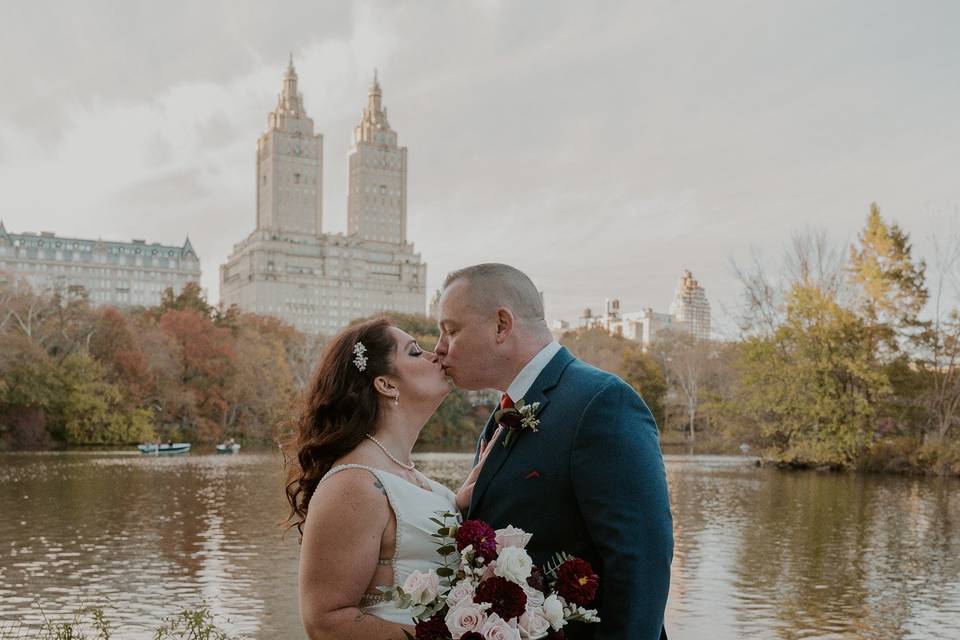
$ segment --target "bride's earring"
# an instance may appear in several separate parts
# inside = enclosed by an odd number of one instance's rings
[[[394,398],[395,404],[398,408],[399,404],[399,396],[400,398],[399,391],[398,391],[396,396]]]

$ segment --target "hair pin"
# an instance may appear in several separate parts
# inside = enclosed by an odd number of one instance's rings
[[[364,371],[367,364],[367,359],[364,354],[365,354],[367,350],[365,346],[362,342],[358,341],[353,348],[353,352],[355,356],[353,363],[359,371]]]

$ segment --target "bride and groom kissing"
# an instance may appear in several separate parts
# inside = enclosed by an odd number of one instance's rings
[[[301,539],[299,584],[301,618],[309,639],[406,639],[416,633],[410,610],[402,608],[381,590],[437,569],[436,514],[457,513],[465,520],[481,520],[498,530],[514,526],[530,534],[525,546],[533,565],[544,566],[558,550],[587,561],[600,579],[595,602],[599,623],[572,622],[535,637],[604,640],[655,640],[666,637],[663,626],[673,548],[672,520],[656,421],[639,395],[618,377],[583,363],[554,340],[546,325],[541,297],[529,276],[506,264],[480,264],[449,273],[443,284],[438,315],[440,338],[432,354],[384,318],[347,327],[328,344],[306,393],[294,440],[284,447],[291,458],[286,493]],[[501,410],[491,414],[479,438],[472,471],[456,493],[416,470],[410,455],[421,430],[450,391],[450,379],[459,389],[499,389]],[[515,624],[511,628],[486,626],[445,637],[528,638],[532,632]],[[505,419],[522,412],[527,422]]]

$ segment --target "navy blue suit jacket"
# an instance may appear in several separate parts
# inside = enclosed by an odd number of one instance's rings
[[[538,431],[515,433],[509,448],[495,442],[475,486],[467,518],[486,520],[496,529],[512,525],[534,534],[527,549],[536,565],[543,566],[556,552],[563,551],[589,561],[601,579],[597,605],[601,623],[571,623],[564,628],[568,640],[658,640],[663,632],[663,616],[668,594],[673,545],[672,522],[664,467],[655,420],[640,396],[619,378],[576,359],[565,347],[550,360],[523,399],[528,404],[540,402]],[[491,416],[481,436],[481,442],[490,437],[496,427]]]

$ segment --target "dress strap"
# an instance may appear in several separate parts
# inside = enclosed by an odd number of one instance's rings
[[[366,465],[356,464],[342,464],[331,468],[321,479],[320,482],[337,473],[346,469],[357,468],[363,469],[369,471],[379,479],[380,476],[377,469]]]

